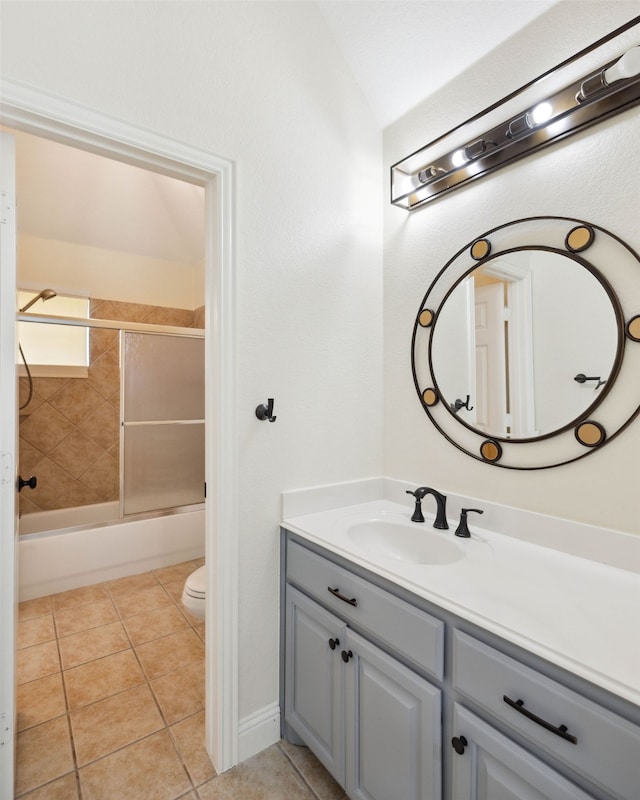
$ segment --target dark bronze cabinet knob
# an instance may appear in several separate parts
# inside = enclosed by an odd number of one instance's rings
[[[459,755],[464,754],[466,746],[468,745],[468,742],[464,736],[459,737],[453,737],[451,743],[455,751]]]
[[[345,651],[343,650],[341,654],[342,660],[347,664],[349,660],[353,655],[352,651]]]
[[[340,644],[339,639],[335,638],[336,639],[330,638],[328,643],[331,650],[335,650],[339,645]]]

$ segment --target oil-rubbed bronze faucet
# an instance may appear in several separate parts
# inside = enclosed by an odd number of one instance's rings
[[[415,508],[411,520],[415,522],[423,522],[425,521],[421,506],[421,502],[424,497],[429,494],[433,495],[436,501],[437,507],[436,517],[433,526],[434,528],[443,529],[448,529],[448,525],[446,517],[446,496],[435,490],[429,487],[420,487],[414,491],[410,490],[406,490],[406,494],[411,494],[415,499]]]

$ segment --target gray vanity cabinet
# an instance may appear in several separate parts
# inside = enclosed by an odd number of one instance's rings
[[[284,736],[308,745],[354,800],[640,800],[640,714],[636,706],[606,695],[573,676],[438,607],[412,595],[351,563],[285,532],[283,672]]]
[[[460,705],[454,704],[454,729],[461,734],[456,739],[456,755],[453,760],[452,779],[452,796],[457,800],[597,800],[594,796],[586,794],[549,767]]]
[[[441,800],[441,690],[394,656],[398,652],[391,646],[386,651],[363,635],[364,625],[379,623],[379,637],[384,641],[385,619],[394,620],[389,635],[411,650],[425,650],[425,642],[434,642],[434,652],[427,660],[442,658],[442,624],[416,609],[299,545],[290,543],[289,576],[302,590],[288,582],[285,595],[284,703],[285,735],[305,743],[354,800]],[[396,611],[405,604],[407,611],[409,632],[414,624],[421,632],[417,637],[400,631]],[[336,615],[312,598],[326,595],[327,606],[336,605]],[[359,620],[363,627],[356,632]]]
[[[345,637],[345,625],[336,617],[292,587],[288,587],[286,595],[286,630],[287,648],[285,666],[285,705],[287,722],[296,733],[313,751],[326,768],[340,783],[344,785],[345,755],[343,711],[343,665],[340,647]]]
[[[347,629],[345,643],[348,660],[345,667],[346,771],[346,791],[351,800],[389,800],[396,797],[405,800],[438,800],[441,796],[440,735],[441,719],[441,691],[362,637]]]

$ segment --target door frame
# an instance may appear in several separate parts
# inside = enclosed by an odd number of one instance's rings
[[[16,497],[17,463],[17,428],[16,329],[15,323],[16,283],[15,166],[15,151],[13,137],[1,132],[0,157],[0,295],[0,429],[0,630],[2,634],[0,641],[0,798],[12,798],[14,785],[16,726],[16,702],[17,574],[17,504]]]
[[[0,122],[6,126],[203,186],[206,198],[205,301],[206,470],[208,493],[205,516],[205,551],[208,585],[206,612],[206,745],[217,772],[225,771],[237,763],[239,750],[238,689],[238,561],[237,446],[235,358],[236,326],[235,293],[235,228],[234,213],[235,171],[233,162],[209,152],[163,136],[5,78],[0,87]]]

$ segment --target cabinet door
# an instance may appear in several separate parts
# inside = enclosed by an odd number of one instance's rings
[[[348,661],[345,667],[345,705],[347,760],[347,793],[352,800],[441,800],[441,696],[439,691],[425,680],[352,631],[347,629],[344,651]]]
[[[288,586],[286,592],[285,718],[288,725],[299,735],[338,782],[344,785],[344,727],[342,711],[343,683],[343,663],[340,657],[345,627],[341,621],[292,587]]]
[[[464,708],[456,704],[454,708],[454,729],[457,747],[464,752],[457,752],[453,757],[453,797],[457,800],[596,800],[592,796],[585,793],[538,759],[530,754]]]

